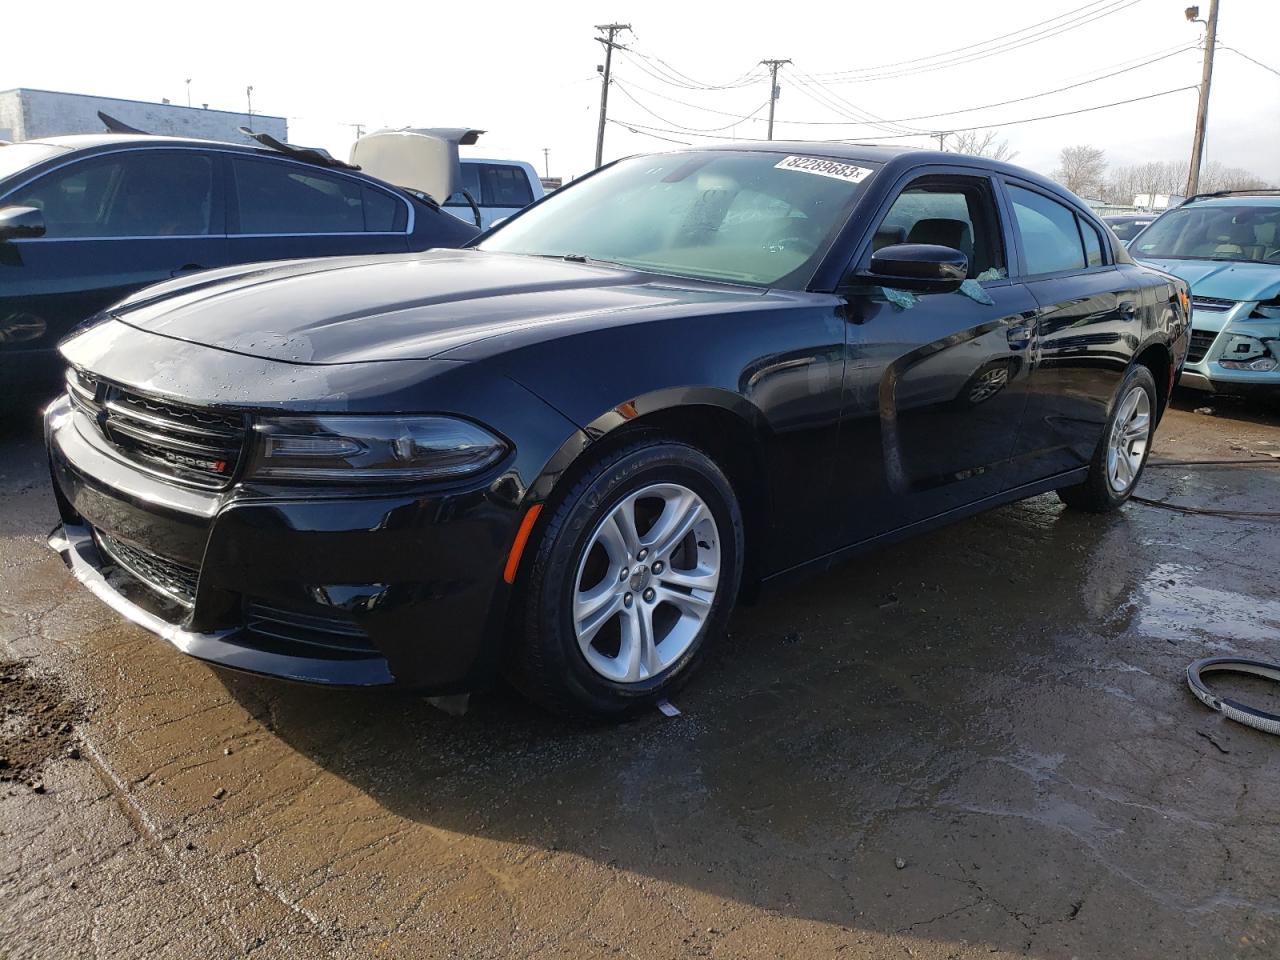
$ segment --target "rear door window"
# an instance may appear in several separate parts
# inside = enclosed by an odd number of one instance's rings
[[[236,158],[233,162],[237,195],[238,233],[263,235],[346,234],[369,232],[391,232],[402,228],[403,203],[390,194],[364,184],[353,178],[332,175],[302,164],[267,160]]]
[[[11,195],[5,203],[37,207],[42,211],[48,239],[201,236],[210,234],[215,219],[213,207],[214,164],[211,156],[195,151],[136,150],[86,159],[55,171]]]
[[[1070,208],[1039,193],[1009,184],[1008,189],[1022,243],[1027,273],[1033,275],[1085,269],[1087,260],[1076,215]]]

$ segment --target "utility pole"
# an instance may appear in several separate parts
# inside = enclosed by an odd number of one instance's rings
[[[549,166],[549,148],[543,148],[544,158],[544,173],[547,178],[550,179]]]
[[[606,32],[606,36],[595,38],[605,46],[606,52],[604,65],[600,69],[602,76],[601,96],[595,158],[595,167],[601,167],[603,160],[603,146],[607,112],[607,103],[611,72],[611,54],[615,45],[614,38],[620,31],[632,29],[629,24],[610,23],[612,24],[596,25],[596,30]]]
[[[187,99],[187,106],[191,108],[191,94],[190,85],[192,81],[191,77],[185,80],[186,87]]]
[[[354,127],[356,134],[356,139],[359,140],[363,135],[364,123],[352,123],[347,125]]]
[[[251,126],[252,118],[252,99],[251,101],[252,93],[254,88],[251,85],[246,87],[247,109],[248,116]]]
[[[1188,7],[1185,12],[1187,19],[1192,22],[1206,23],[1205,47],[1196,119],[1186,192],[1188,198],[1198,193],[1201,164],[1203,157],[1209,99],[1215,49],[1218,17],[1218,0],[1210,0],[1208,22],[1198,19],[1199,7]]]
[[[945,151],[945,138],[950,134],[941,131],[934,134],[938,139],[938,151]]]
[[[774,123],[775,107],[780,91],[777,82],[778,71],[781,66],[793,62],[788,59],[767,59],[759,62],[770,68],[770,93],[767,135],[767,140],[772,140]]]

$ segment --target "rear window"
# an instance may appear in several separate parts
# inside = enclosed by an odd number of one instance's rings
[[[462,166],[463,189],[481,206],[496,207],[521,208],[533,202],[533,196],[527,173],[522,167],[512,164],[464,162]],[[447,206],[470,206],[467,200],[460,191],[450,196],[446,202]]]

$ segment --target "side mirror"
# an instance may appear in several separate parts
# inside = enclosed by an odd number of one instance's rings
[[[11,206],[0,208],[0,242],[13,239],[41,237],[46,233],[46,227],[42,212],[38,208],[26,206]]]
[[[931,244],[903,243],[886,246],[873,253],[868,269],[854,275],[858,283],[889,287],[919,293],[942,293],[956,291],[968,275],[968,258],[960,251],[950,247]]]

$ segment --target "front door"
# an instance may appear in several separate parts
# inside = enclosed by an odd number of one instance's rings
[[[843,483],[848,507],[846,542],[850,544],[961,508],[999,493],[1008,485],[1007,467],[1027,400],[1030,371],[1027,350],[1036,303],[1023,284],[1009,280],[1006,233],[989,177],[942,173],[915,178],[898,194],[875,232],[872,249],[894,243],[928,243],[957,248],[969,256],[971,283],[953,293],[914,295],[893,291],[855,297],[851,302],[850,341],[838,482]]]
[[[74,325],[140,288],[190,271],[226,265],[227,251],[216,155],[200,151],[145,148],[98,155],[56,169],[5,197],[0,203],[40,208],[47,228],[44,237],[15,240],[0,244],[0,350],[7,354],[5,369],[20,370],[27,381],[47,380],[59,367],[55,345]]]

